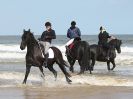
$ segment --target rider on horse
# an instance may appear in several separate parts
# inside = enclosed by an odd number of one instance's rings
[[[67,33],[67,37],[70,38],[69,43],[68,41],[66,45],[66,49],[69,53],[72,48],[74,44],[72,43],[76,40],[77,41],[81,40],[80,35],[81,37],[81,33],[79,28],[77,27],[76,26],[76,22],[74,21],[71,22],[71,27],[68,29]],[[70,47],[69,48],[69,46],[70,46]]]
[[[109,59],[109,50],[111,47],[108,42],[108,39],[112,37],[108,34],[110,33],[107,33],[105,29],[101,26],[100,28],[100,32],[98,36],[99,39],[98,44],[99,45],[103,47],[107,52],[106,57],[105,57],[108,61]]]
[[[40,39],[40,43],[43,45],[44,49],[43,53],[45,58],[45,60],[43,64],[43,66],[47,67],[48,55],[48,51],[51,45],[51,43],[52,39],[56,39],[56,35],[55,32],[51,27],[51,23],[50,22],[46,22],[45,25],[46,27],[46,31],[43,32]]]

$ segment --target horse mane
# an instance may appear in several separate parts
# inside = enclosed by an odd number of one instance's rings
[[[31,45],[37,44],[38,43],[34,36],[34,34],[30,31],[25,31],[25,34],[23,35],[26,35],[28,39],[28,40],[27,44],[28,43]]]
[[[31,39],[36,41],[35,37],[34,37],[33,33],[30,33]]]

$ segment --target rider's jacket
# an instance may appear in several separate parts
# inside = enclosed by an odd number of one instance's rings
[[[54,30],[51,29],[50,31],[44,31],[41,36],[41,41],[45,41],[51,43],[52,39],[56,39],[56,35]]]
[[[99,39],[98,44],[98,45],[102,45],[103,47],[106,46],[107,42],[108,42],[108,38],[110,38],[109,33],[108,33],[105,31],[101,32],[100,32],[98,36]]]
[[[67,32],[67,37],[71,39],[76,38],[81,36],[81,33],[79,28],[77,27],[70,27]]]

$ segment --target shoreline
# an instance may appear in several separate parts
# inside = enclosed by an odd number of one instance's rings
[[[89,85],[87,86],[69,87],[56,88],[54,87],[49,88],[47,87],[26,87],[28,86],[22,87],[6,87],[0,88],[0,98],[3,99],[132,99],[133,95],[133,87],[122,87],[102,86],[89,86]]]

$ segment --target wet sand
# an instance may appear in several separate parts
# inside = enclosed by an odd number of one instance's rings
[[[31,87],[14,87],[0,88],[0,99],[133,99],[133,87],[112,87],[94,86],[79,86],[77,87],[67,87],[59,88],[51,87],[53,88],[41,87],[37,88]]]

